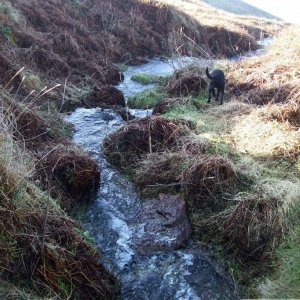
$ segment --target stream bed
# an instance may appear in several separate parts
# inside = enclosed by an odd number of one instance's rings
[[[85,225],[99,247],[102,254],[102,264],[112,272],[120,281],[120,299],[137,300],[148,299],[152,300],[177,299],[187,300],[198,299],[238,299],[234,284],[230,276],[223,271],[216,262],[210,259],[208,253],[200,250],[195,247],[192,240],[187,241],[180,249],[176,250],[166,247],[159,249],[151,249],[142,254],[136,246],[144,240],[146,221],[138,217],[145,209],[144,200],[140,199],[131,182],[124,177],[120,172],[108,163],[102,151],[101,146],[103,139],[110,133],[124,125],[122,118],[112,110],[97,108],[92,109],[80,108],[65,118],[75,126],[74,141],[85,149],[99,162],[101,173],[101,186],[94,201],[88,206]],[[165,61],[155,59],[147,64],[131,67],[124,73],[125,79],[118,87],[124,94],[126,98],[130,95],[149,87],[131,81],[131,76],[136,73],[145,73],[157,75],[166,75],[172,73],[175,67],[183,63],[187,63],[191,60],[186,58],[185,62],[175,60]],[[167,232],[153,237],[155,243],[166,245],[172,240],[172,236]],[[144,116],[152,112],[146,111],[131,111],[137,116]]]

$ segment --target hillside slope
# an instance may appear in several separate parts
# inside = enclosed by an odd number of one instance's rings
[[[266,18],[275,20],[279,20],[281,19],[269,13],[245,2],[240,0],[233,0],[229,1],[225,0],[205,0],[203,1],[214,7],[232,13],[239,15],[248,15],[262,18]]]
[[[204,16],[212,13],[200,3],[195,10],[199,13],[193,17],[188,10],[181,10],[180,4],[187,8],[185,1],[177,1],[175,5],[161,1],[139,1],[135,0],[121,1],[114,0],[109,2],[101,0],[68,1],[54,0],[49,1],[18,0],[10,2],[5,0],[0,7],[0,18],[1,56],[0,60],[1,82],[6,82],[15,71],[24,66],[33,73],[40,73],[51,78],[62,78],[69,77],[75,81],[84,80],[85,76],[91,77],[99,83],[115,83],[120,80],[118,69],[111,64],[114,62],[137,63],[148,57],[156,55],[191,54],[198,56],[230,56],[245,50],[257,48],[255,39],[261,35],[270,35],[280,28],[280,25],[261,20],[255,24],[248,26],[244,20],[237,18],[232,23],[232,16],[228,15],[220,18],[222,13],[218,11],[217,18],[210,19]]]

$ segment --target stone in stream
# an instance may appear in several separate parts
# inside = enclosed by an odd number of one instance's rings
[[[191,236],[191,227],[186,212],[186,204],[183,198],[179,195],[172,195],[160,194],[158,199],[147,200],[142,204],[140,213],[138,217],[139,221],[139,231],[137,235],[137,242],[136,240],[137,247],[136,251],[141,254],[146,254],[161,250],[177,249]]]

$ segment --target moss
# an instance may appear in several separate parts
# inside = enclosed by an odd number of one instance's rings
[[[138,82],[145,85],[152,84],[156,84],[161,82],[162,81],[162,77],[160,76],[153,75],[141,73],[140,73],[133,75],[131,78],[131,80]]]
[[[128,98],[128,103],[127,103],[130,108],[143,109],[152,108],[166,97],[166,94],[159,88],[155,88],[153,89],[146,90],[144,91],[136,94]]]

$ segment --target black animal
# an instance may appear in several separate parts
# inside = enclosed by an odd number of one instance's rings
[[[211,80],[209,84],[208,91],[209,92],[208,99],[208,103],[209,103],[211,99],[211,95],[213,95],[214,96],[216,101],[218,101],[220,93],[221,95],[221,103],[219,104],[223,104],[224,95],[225,83],[225,79],[224,72],[221,70],[215,69],[210,75],[207,67],[206,69],[206,73],[207,77]],[[217,93],[216,95],[215,89],[217,89]]]

